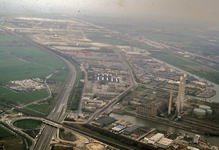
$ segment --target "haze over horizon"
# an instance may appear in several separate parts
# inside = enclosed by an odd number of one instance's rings
[[[137,2],[133,0],[82,0],[64,0],[66,1],[52,0],[8,0],[6,1],[0,1],[0,7],[1,11],[14,12],[12,11],[26,13],[24,12],[35,13],[67,13],[75,15],[79,14],[82,15],[107,16],[113,16],[135,18],[147,18],[162,19],[163,17],[187,19],[192,20],[214,22],[219,22],[219,10],[218,8],[219,4],[219,0],[212,0],[208,1],[204,0],[187,0],[183,1],[177,0],[164,0],[160,1],[148,0],[138,0]]]

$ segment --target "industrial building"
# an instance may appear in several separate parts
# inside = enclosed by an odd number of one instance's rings
[[[159,147],[164,148],[168,148],[173,141],[173,140],[163,137],[164,138],[162,138],[157,142],[156,146]]]
[[[132,125],[132,123],[128,121],[123,120],[119,120],[114,123],[112,124],[117,125],[121,125],[127,127],[131,125]]]
[[[153,137],[147,138],[145,136],[144,140],[149,144],[153,145],[157,142],[162,138],[164,137],[164,134],[160,133],[158,133],[152,136]]]
[[[114,127],[113,126],[112,131],[116,132],[120,132],[121,130],[125,129],[125,126],[118,125]]]
[[[115,121],[115,118],[107,116],[103,117],[102,117],[98,119],[92,123],[93,125],[102,126],[105,124]]]
[[[149,102],[148,103],[137,106],[136,111],[137,113],[145,115],[153,116],[157,116],[163,113],[166,109],[167,104],[168,103],[164,102],[154,100]]]
[[[140,128],[140,126],[136,125],[134,125],[130,127],[126,129],[125,129],[123,133],[127,135],[132,134],[132,133]]]

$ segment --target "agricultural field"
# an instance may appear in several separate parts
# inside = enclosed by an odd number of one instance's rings
[[[0,95],[7,99],[9,99],[20,104],[25,104],[48,96],[47,90],[43,90],[21,93],[17,93],[8,89],[2,86],[7,84],[11,81],[35,78],[39,78],[44,79],[53,72],[57,69],[60,69],[67,66],[60,60],[52,55],[36,47],[30,45],[26,43],[21,39],[13,35],[9,34],[5,32],[0,32],[0,89]],[[64,82],[68,75],[68,70],[66,69],[60,71],[53,79],[55,80],[59,80],[62,82]]]
[[[48,79],[51,81],[55,81],[53,80],[58,81],[62,81],[60,82],[64,83],[68,75],[69,71],[66,69],[62,69],[64,70],[60,70],[58,73],[54,74],[51,78]]]
[[[35,100],[37,100],[47,97],[48,95],[47,91],[44,89],[37,91],[26,92],[24,93],[18,93],[12,92],[9,94],[5,94],[4,96],[10,99],[14,100],[23,104],[29,103]]]
[[[12,138],[8,139],[3,141],[5,141],[4,148],[7,150],[24,150],[25,148],[25,143],[24,145],[23,140],[17,137],[13,137],[15,138]]]
[[[4,128],[0,125],[0,133],[1,133],[0,137],[4,137],[13,135],[13,134]]]
[[[28,105],[27,108],[37,111],[43,113],[45,113],[48,108],[50,105],[48,104],[31,104],[33,105]]]
[[[15,126],[19,128],[26,129],[33,129],[38,128],[42,125],[42,121],[38,120],[30,119],[24,119],[22,120],[18,120],[13,123],[14,125]]]
[[[22,104],[24,104],[32,102],[32,101],[44,98],[48,96],[48,94],[46,90],[47,89],[44,89],[36,91],[27,92],[21,93],[15,92],[2,86],[0,86],[0,92],[1,96],[14,101],[17,103]]]
[[[48,103],[36,104],[32,104],[25,107],[25,108],[34,110],[41,113],[46,114],[52,109],[50,109],[51,107],[49,106],[53,105],[53,104],[57,98],[58,94],[54,94],[53,92],[52,96],[53,97],[49,99]]]
[[[11,43],[13,41],[20,41],[18,42],[22,41],[22,40],[12,35],[6,33],[0,32],[0,44],[4,44]]]

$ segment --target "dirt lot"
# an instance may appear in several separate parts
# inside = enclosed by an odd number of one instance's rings
[[[60,134],[63,139],[69,141],[77,141],[78,139],[76,135],[69,131],[61,131]]]
[[[98,143],[89,143],[91,144],[87,144],[86,147],[87,149],[92,150],[103,150],[104,148],[104,146]]]

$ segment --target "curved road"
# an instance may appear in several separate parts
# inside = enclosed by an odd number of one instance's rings
[[[62,91],[59,98],[56,103],[56,104],[53,109],[50,113],[47,118],[56,121],[61,122],[61,121],[64,117],[68,99],[70,92],[74,84],[74,82],[76,78],[76,71],[74,67],[69,61],[62,57],[52,52],[36,43],[22,36],[11,31],[4,29],[3,30],[12,34],[22,39],[28,43],[37,47],[40,49],[45,51],[53,55],[63,61],[66,65],[68,67],[69,73],[68,80],[67,78],[66,84]],[[55,134],[57,129],[53,127],[46,125],[34,149],[37,150],[48,150],[50,145],[50,142],[52,138]]]

